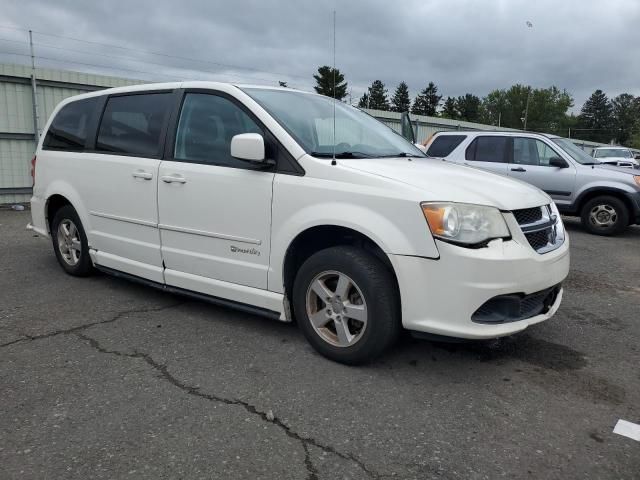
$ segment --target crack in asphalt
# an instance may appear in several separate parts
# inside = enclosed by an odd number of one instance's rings
[[[357,458],[353,454],[340,452],[333,447],[321,443],[313,437],[303,437],[276,417],[269,418],[267,412],[262,412],[250,403],[237,399],[231,399],[203,392],[198,387],[194,387],[184,383],[170,373],[167,366],[156,362],[149,354],[141,352],[126,353],[115,350],[109,350],[105,348],[95,339],[74,330],[73,334],[85,341],[93,348],[101,353],[130,358],[141,359],[158,372],[162,378],[189,395],[199,397],[210,401],[222,403],[227,405],[240,406],[252,415],[256,415],[264,421],[275,425],[282,429],[287,436],[301,443],[305,454],[304,463],[308,473],[308,480],[318,480],[318,471],[312,461],[309,446],[313,446],[320,449],[324,452],[333,454],[344,460],[350,461],[354,463],[371,478],[378,480],[383,476],[367,467],[364,462]]]
[[[107,324],[115,322],[128,315],[132,314],[157,312],[177,307],[188,303],[188,301],[181,301],[179,302],[158,307],[153,307],[135,308],[117,312],[113,317],[103,320],[77,326],[66,329],[56,330],[45,334],[35,335],[21,334],[21,338],[2,344],[0,344],[0,348],[7,347],[18,343],[43,339],[60,335],[64,335],[76,333],[94,326]]]

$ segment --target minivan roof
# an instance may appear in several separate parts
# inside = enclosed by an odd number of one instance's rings
[[[312,93],[285,87],[260,85],[240,84],[233,84],[225,82],[203,81],[185,81],[183,82],[170,82],[141,84],[105,89],[71,97],[72,100],[97,96],[117,94],[133,92],[139,92],[155,90],[167,90],[179,88],[195,88],[210,89],[229,90],[230,87],[241,89],[264,89],[290,91],[294,91],[304,93]]]

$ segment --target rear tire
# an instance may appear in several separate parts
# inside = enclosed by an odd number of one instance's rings
[[[59,209],[55,214],[51,223],[51,235],[54,251],[59,263],[67,274],[83,277],[90,275],[93,271],[93,266],[89,253],[88,242],[84,229],[75,209],[68,204]]]
[[[349,246],[338,246],[319,251],[306,260],[298,272],[293,285],[293,306],[299,327],[311,345],[322,355],[337,362],[352,365],[367,363],[379,356],[396,341],[401,330],[400,305],[395,279],[387,267],[377,258],[364,250]]]
[[[624,231],[629,224],[629,212],[624,202],[617,198],[612,196],[598,196],[586,202],[581,211],[581,222],[585,229],[590,233],[598,235],[609,236],[617,235]]]

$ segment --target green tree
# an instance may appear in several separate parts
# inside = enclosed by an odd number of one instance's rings
[[[393,96],[391,100],[391,110],[395,112],[409,112],[411,105],[411,101],[409,95],[409,91],[408,86],[403,80],[397,87]]]
[[[468,93],[463,96],[459,96],[455,101],[455,105],[460,119],[472,122],[480,122],[480,118],[481,102],[480,98],[472,94]]]
[[[482,101],[482,123],[498,126],[503,126],[504,124],[501,116],[507,111],[507,98],[505,90],[494,90],[487,95]]]
[[[341,101],[347,96],[347,88],[348,84],[345,80],[344,75],[337,69],[327,66],[321,66],[313,76],[316,81],[315,91],[319,94],[334,98]]]
[[[411,113],[420,115],[435,116],[442,96],[437,94],[438,88],[433,82],[429,82],[428,86],[417,95],[412,106]]]
[[[369,96],[367,92],[365,92],[361,97],[359,100],[358,105],[359,108],[368,108],[369,104]]]
[[[456,106],[456,99],[453,97],[447,97],[443,105],[443,108],[441,112],[441,116],[445,118],[452,119],[459,119],[459,115]]]
[[[616,141],[620,144],[627,145],[636,127],[640,125],[640,104],[634,96],[627,93],[623,93],[611,100],[613,121],[616,137]]]
[[[576,137],[584,139],[606,143],[615,137],[615,129],[612,112],[612,106],[603,90],[597,89],[587,100],[583,106],[578,117],[578,129]]]
[[[568,128],[572,123],[567,118],[567,112],[573,105],[573,99],[569,93],[554,86],[547,88],[532,89],[526,85],[516,84],[505,90],[495,90],[489,93],[482,101],[480,118],[483,123],[513,128],[522,129],[524,125],[524,120],[528,99],[527,126],[528,130],[567,135]]]
[[[377,110],[389,111],[390,109],[389,101],[387,95],[387,90],[386,90],[383,82],[379,80],[375,80],[369,88],[367,93],[368,93],[369,108]]]

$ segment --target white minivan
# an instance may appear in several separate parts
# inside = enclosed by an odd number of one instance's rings
[[[355,364],[372,360],[394,342],[402,329],[442,338],[488,339],[512,334],[551,317],[561,304],[563,282],[569,271],[569,242],[555,204],[539,189],[505,177],[428,158],[394,131],[361,111],[327,97],[284,88],[241,86],[208,82],[188,82],[136,86],[89,93],[62,101],[50,118],[33,162],[32,230],[51,237],[55,253],[65,272],[82,277],[97,269],[170,291],[190,295],[286,321],[296,320],[309,342],[323,355],[342,363]]]

